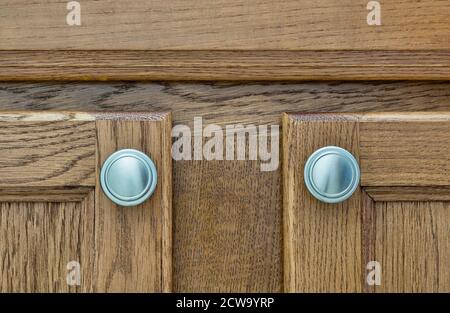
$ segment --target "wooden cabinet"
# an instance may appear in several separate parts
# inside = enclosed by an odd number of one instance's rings
[[[171,110],[174,124],[192,126],[194,116],[203,116],[205,123],[224,126],[230,124],[280,125],[284,137],[280,144],[283,157],[277,170],[261,173],[259,161],[248,160],[220,161],[173,161],[173,195],[166,200],[173,199],[172,246],[172,292],[219,291],[223,292],[344,291],[372,291],[365,283],[367,262],[376,259],[382,266],[382,285],[374,290],[448,290],[447,275],[438,273],[445,263],[445,221],[447,194],[446,160],[447,124],[445,111],[450,110],[450,83],[443,81],[377,82],[276,82],[265,83],[243,82],[214,83],[166,82],[0,82],[1,132],[0,176],[2,235],[36,238],[29,242],[24,240],[1,241],[1,262],[3,291],[95,290],[99,291],[122,290],[154,291],[142,281],[153,278],[150,271],[137,278],[129,249],[147,236],[152,243],[152,234],[136,234],[154,229],[144,220],[132,237],[131,223],[141,222],[139,211],[114,207],[100,236],[114,236],[116,247],[109,250],[107,266],[108,277],[89,278],[100,273],[83,270],[89,282],[77,288],[66,285],[67,263],[73,260],[98,262],[93,241],[98,230],[93,223],[102,223],[97,213],[84,207],[85,192],[97,188],[95,154],[99,137],[92,121],[111,111],[117,113],[106,120],[132,123],[133,112],[147,112],[139,125],[169,125],[168,116],[153,113]],[[341,146],[352,152],[360,161],[362,190],[342,204],[326,205],[311,198],[302,183],[303,162],[317,147],[331,144]],[[64,177],[50,174],[73,161],[71,152],[59,153],[60,159],[54,159],[30,143],[17,139],[35,135],[43,147],[53,147],[54,151],[69,149],[79,156],[90,152],[91,156],[82,159]],[[127,143],[132,138],[124,135],[105,152],[106,157],[117,148],[148,145],[147,152],[155,161],[159,171],[165,167],[152,152],[158,140]],[[56,131],[46,124],[81,123],[69,120],[87,118],[81,125]],[[307,210],[297,210],[299,203],[282,203],[289,189],[294,200],[311,203]],[[21,184],[31,178],[52,177],[30,187]],[[72,136],[71,144],[65,141],[54,147],[59,134]],[[34,114],[43,121],[26,134],[24,125],[38,123]],[[295,233],[287,232],[288,221],[297,222]],[[295,185],[285,183],[288,174],[295,175]],[[80,117],[59,115],[63,111],[77,112]],[[82,254],[82,245],[90,245],[90,254]],[[373,115],[385,111],[404,111],[396,114]],[[22,161],[30,159],[35,162],[47,162],[34,166]],[[369,114],[330,113],[325,112],[362,112],[374,112]],[[283,112],[300,112],[300,115],[290,114],[282,120]],[[64,182],[70,182],[71,188],[57,187]],[[113,136],[105,134],[102,142],[109,142]],[[424,122],[402,121],[420,117]],[[408,164],[415,164],[417,172],[412,171]],[[49,285],[56,277],[59,286]],[[323,112],[311,116],[306,112]]]
[[[171,177],[170,138],[171,120],[170,115],[149,113],[133,114],[117,113],[113,114],[75,113],[17,113],[0,113],[0,232],[2,239],[0,243],[0,265],[1,271],[0,288],[2,292],[69,292],[111,291],[160,292],[171,290],[172,258],[171,227]],[[99,185],[99,170],[106,158],[117,149],[133,148],[148,154],[156,164],[158,175],[158,185],[151,198],[139,206],[129,207],[119,207],[106,197]],[[76,275],[74,283],[70,282],[72,274]]]
[[[449,178],[447,174],[449,165],[450,117],[448,113],[418,113],[341,114],[290,114],[283,117],[283,171],[285,283],[286,291],[341,291],[412,292],[450,292],[450,277],[447,273],[450,262],[450,233]],[[328,204],[315,199],[305,187],[303,168],[306,160],[316,149],[329,145],[341,147],[349,151],[359,160],[361,176],[360,186],[350,198],[338,204]],[[381,284],[370,287],[366,282],[367,264],[372,261],[379,262],[381,269]]]
[[[368,25],[368,1],[339,0],[241,0],[79,1],[80,26],[66,22],[73,9],[62,0],[6,1],[0,3],[0,234],[9,240],[0,241],[0,291],[164,291],[187,292],[378,291],[449,291],[448,268],[447,152],[445,143],[448,129],[447,114],[436,113],[450,111],[450,2],[445,0],[381,1],[381,25]],[[261,160],[175,160],[171,166],[172,125],[193,128],[195,118],[202,118],[203,127],[213,124],[223,130],[229,125],[278,126],[284,140],[272,143],[282,151],[277,169],[261,172]],[[114,206],[100,191],[98,177],[103,160],[116,150],[133,147],[146,153],[155,161],[160,179],[155,194],[144,204],[133,209]],[[301,177],[305,159],[320,145],[341,145],[356,156],[361,167],[361,186],[349,200],[335,205],[324,205],[308,195]],[[382,268],[382,286],[369,287],[365,283],[367,261],[378,260]],[[72,260],[81,263],[82,284],[76,287],[67,286],[65,279]]]

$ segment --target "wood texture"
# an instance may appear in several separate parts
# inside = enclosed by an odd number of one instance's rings
[[[287,83],[166,83],[118,82],[113,83],[91,82],[76,82],[68,83],[46,82],[34,83],[22,82],[20,83],[0,83],[0,111],[24,110],[29,111],[43,110],[88,112],[97,111],[136,112],[172,112],[174,123],[192,126],[194,117],[202,116],[204,123],[213,123],[223,126],[227,124],[280,124],[282,112],[365,112],[380,111],[385,112],[408,111],[445,111],[450,109],[450,82],[331,82]]]
[[[362,262],[361,266],[364,274],[368,275],[368,271],[367,266],[369,262],[378,261],[375,255],[376,226],[376,217],[375,202],[374,200],[365,188],[362,188],[361,215],[361,226],[362,230],[361,235],[361,241],[362,247],[361,256]],[[374,293],[376,286],[367,284],[367,280],[367,276],[366,276],[363,282],[363,288],[362,288],[365,293]],[[383,271],[381,274],[383,275]]]
[[[3,115],[0,119],[0,151],[1,155],[0,168],[0,187],[6,187],[35,186],[39,187],[82,186],[93,186],[95,182],[94,172],[95,156],[95,124],[88,121],[14,121]]]
[[[0,159],[3,168],[0,193],[0,232],[7,240],[0,245],[0,267],[2,274],[0,281],[0,291],[46,292],[77,291],[115,291],[160,292],[172,290],[172,168],[170,151],[171,145],[171,116],[166,113],[107,113],[18,112],[0,112],[0,144],[5,152]],[[158,187],[150,200],[136,208],[126,208],[115,206],[102,192],[98,180],[100,167],[107,156],[121,148],[136,148],[150,155],[155,162],[158,172]],[[68,261],[77,261],[81,263],[82,281],[80,287],[68,287],[66,281]],[[56,175],[58,166],[63,167],[69,174]],[[78,156],[81,151],[87,155],[88,163]],[[88,185],[82,180],[73,178],[89,176]],[[15,169],[15,175],[9,175],[4,169]],[[29,178],[35,178],[36,184],[28,183]]]
[[[0,202],[71,202],[79,202],[84,200],[88,194],[92,191],[92,187],[31,187],[12,188],[6,187],[0,190]]]
[[[450,265],[450,226],[448,222],[450,218],[450,206],[448,202],[377,202],[375,206],[375,246],[375,254],[374,259],[381,263],[382,273],[382,285],[374,287],[376,292],[450,292],[450,277],[447,270]]]
[[[414,187],[400,187],[390,186],[388,187],[365,187],[364,189],[368,196],[374,200],[378,202],[401,201],[450,201],[450,186]]]
[[[223,126],[227,124],[281,124],[282,112],[296,112],[441,111],[450,110],[450,84],[446,82],[334,82],[264,83],[105,83],[97,82],[55,83],[23,83],[0,83],[0,106],[1,110],[92,111],[172,111],[174,123],[192,126],[194,116],[202,116],[204,123],[213,123]],[[173,290],[178,292],[225,291],[278,292],[283,291],[282,250],[282,202],[281,169],[271,172],[261,173],[258,161],[207,162],[203,161],[177,161],[173,163],[174,255]],[[225,201],[215,184],[227,195],[234,195],[233,206]],[[216,180],[212,184],[210,173],[215,173]],[[220,269],[219,277],[209,274]],[[240,201],[244,197],[251,200]]]
[[[450,182],[447,172],[450,171],[450,117],[448,113],[443,112],[436,114],[416,114],[392,113],[380,115],[367,115],[359,125],[360,129],[360,135],[361,185],[366,186],[448,186]]]
[[[174,186],[174,208],[176,208],[174,219],[174,290],[178,292],[246,292],[281,291],[281,261],[282,257],[281,238],[281,202],[279,191],[281,184],[281,178],[278,172],[261,172],[259,161],[175,161],[174,166],[175,177]]]
[[[344,50],[357,49],[439,49],[450,48],[450,23],[447,14],[450,8],[447,0],[423,0],[419,3],[406,0],[381,2],[382,16],[382,26],[367,26],[367,1],[335,0],[298,1],[294,0],[277,1],[257,0],[220,0],[216,1],[196,0],[146,1],[121,2],[106,0],[99,1],[89,0],[81,2],[81,27],[66,25],[67,2],[59,0],[36,1],[16,0],[4,0],[0,9],[0,49],[21,49],[25,50],[42,49],[132,49],[163,50],[180,49],[271,50],[276,49],[291,50],[308,49]]]
[[[93,259],[94,243],[94,198],[92,192],[83,201],[51,203],[45,202],[0,202],[0,234],[2,238],[0,242],[0,292],[87,292],[92,290],[94,267]],[[72,261],[80,262],[81,280],[81,286],[68,286],[66,279],[68,273],[67,264]]]
[[[335,120],[323,120],[320,115],[303,116],[297,115],[285,115],[283,119],[283,192],[284,264],[284,290],[288,292],[358,292],[362,291],[361,249],[361,218],[360,205],[362,200],[359,188],[351,198],[344,202],[337,204],[326,204],[312,197],[304,185],[303,168],[307,158],[317,149],[329,145],[339,146],[349,150],[357,159],[359,154],[359,146],[358,123],[353,116],[341,116]]]
[[[450,114],[446,112],[430,113],[412,112],[406,113],[355,113],[350,115],[358,124],[360,139],[359,146],[360,150],[361,186],[448,186],[450,182],[447,173],[450,169],[449,149],[450,143]],[[322,120],[331,123],[337,120],[350,118],[349,114],[309,114],[302,116],[303,119]]]
[[[78,81],[83,80],[118,80],[122,81],[151,80],[204,80],[247,81],[328,80],[450,80],[450,50],[416,51],[405,50],[397,51],[281,51],[197,51],[0,51],[0,81],[17,81],[30,80],[37,81],[60,80]]]
[[[110,154],[118,150],[128,148],[137,149],[149,155],[155,163],[158,174],[158,185],[152,197],[144,203],[136,207],[128,208],[117,206],[109,200],[100,188],[96,188],[96,220],[95,224],[96,234],[96,282],[95,291],[106,292],[167,292],[172,290],[172,233],[171,190],[172,186],[171,165],[171,121],[170,114],[163,116],[160,120],[149,123],[145,120],[122,120],[119,113],[116,119],[103,119],[98,116],[96,121],[97,135],[97,178],[102,164]]]
[[[377,261],[381,266],[381,285],[369,286],[362,278],[359,283],[365,292],[449,292],[450,280],[446,272],[450,262],[450,229],[448,222],[450,212],[448,202],[448,183],[443,182],[441,177],[427,177],[423,170],[433,163],[435,154],[445,157],[446,141],[441,137],[449,124],[449,113],[426,113],[412,112],[412,113],[294,114],[285,115],[283,122],[284,130],[283,153],[284,197],[285,287],[294,291],[303,291],[303,285],[325,283],[324,291],[335,291],[333,284],[338,284],[343,278],[322,278],[325,272],[332,269],[332,264],[322,268],[321,263],[324,254],[320,245],[323,240],[340,236],[329,230],[340,226],[352,230],[348,234],[360,238],[354,252],[362,263],[355,264],[355,273],[366,271],[368,262]],[[328,205],[313,199],[304,185],[302,172],[306,158],[318,148],[327,145],[335,145],[346,148],[361,162],[361,177],[375,171],[366,165],[375,162],[384,162],[387,170],[376,182],[357,192],[350,198],[339,205]],[[327,256],[332,254],[334,262],[341,262],[342,242],[354,242],[346,238],[325,249]],[[328,220],[321,215],[334,214],[343,214],[347,217],[349,211],[357,212],[357,220]],[[404,160],[405,156],[413,159],[423,157],[420,172],[412,172],[414,162]],[[403,177],[408,176],[397,185],[393,184],[392,177]],[[311,268],[319,272],[311,277],[303,277]],[[317,228],[312,228],[314,218],[324,224]],[[307,240],[314,242],[309,249],[304,247]],[[431,154],[433,158],[426,158],[423,151]],[[367,181],[362,178],[360,183],[363,187]],[[324,212],[320,211],[322,207],[329,207]],[[303,214],[304,210],[315,214]],[[296,283],[297,276],[302,278]]]

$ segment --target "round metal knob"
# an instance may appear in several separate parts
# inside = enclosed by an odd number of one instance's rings
[[[107,197],[117,204],[123,206],[134,206],[142,203],[150,197],[156,188],[157,180],[157,173],[156,168],[152,160],[145,154],[137,150],[131,149],[123,149],[112,154],[107,158],[102,167],[100,175],[100,182],[103,190]]]
[[[332,146],[328,146],[317,150],[309,157],[305,165],[304,174],[305,184],[312,195],[316,198],[327,203],[336,203],[341,202],[349,198],[354,192],[359,185],[360,175],[360,171],[358,163],[352,154],[343,148]]]

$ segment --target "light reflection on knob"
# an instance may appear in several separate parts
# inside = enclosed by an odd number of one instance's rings
[[[355,191],[359,184],[360,176],[360,172],[358,163],[352,154],[343,148],[332,146],[328,146],[317,150],[309,157],[305,165],[304,173],[305,183],[311,194],[316,198],[324,202],[331,203],[336,203],[341,202],[349,198]]]
[[[100,179],[101,185],[104,192],[109,199],[115,203],[122,206],[134,206],[142,203],[150,197],[156,188],[157,180],[157,173],[156,168],[152,160],[145,154],[137,150],[131,149],[123,149],[111,154],[104,163],[101,170]]]

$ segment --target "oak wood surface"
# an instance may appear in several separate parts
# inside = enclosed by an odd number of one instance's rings
[[[450,292],[450,277],[447,270],[450,265],[450,226],[448,222],[450,218],[450,206],[448,202],[422,202],[376,202],[375,207],[374,252],[374,259],[380,262],[383,274],[381,286],[375,286],[375,292]]]
[[[90,80],[112,80],[119,81],[152,80],[185,81],[190,80],[263,81],[311,80],[450,80],[450,50],[416,51],[407,50],[395,51],[363,51],[359,50],[327,51],[284,51],[280,50],[266,51],[199,51],[104,51],[40,51],[0,51],[0,80],[7,81]]]
[[[428,178],[424,170],[433,163],[435,155],[445,157],[446,141],[440,137],[450,122],[448,113],[397,112],[393,113],[347,113],[285,114],[283,122],[283,174],[285,270],[285,288],[289,291],[304,291],[304,284],[323,284],[323,291],[335,291],[335,285],[342,281],[341,272],[333,270],[333,263],[322,268],[323,259],[333,255],[333,262],[340,265],[343,241],[347,244],[354,242],[348,238],[339,241],[322,252],[321,241],[340,236],[329,230],[340,226],[350,230],[347,234],[358,238],[354,253],[360,257],[361,263],[356,265],[355,273],[368,273],[367,263],[375,260],[381,264],[381,286],[368,286],[363,278],[359,282],[364,292],[449,292],[450,280],[446,272],[450,262],[450,237],[448,195],[449,183],[432,172]],[[366,188],[367,180],[361,179],[360,188],[346,201],[337,205],[328,205],[313,198],[304,185],[303,171],[306,158],[317,149],[328,145],[336,145],[348,150],[360,161],[361,177],[373,170],[366,165],[375,162],[383,162],[388,170],[375,182],[371,181]],[[355,211],[359,216],[354,220],[325,219],[321,214],[345,214],[348,218],[348,211]],[[404,160],[405,156],[412,159],[421,158],[422,164],[417,173],[414,162]],[[315,224],[305,211],[322,223],[318,229],[309,229]],[[391,178],[405,176],[409,177],[396,185]],[[433,157],[427,159],[418,148],[423,149]],[[314,242],[310,249],[304,247],[308,239]],[[303,277],[307,272],[316,271],[312,277]],[[328,271],[335,275],[330,280]],[[322,207],[329,207],[324,212],[320,211]],[[296,277],[302,277],[297,284]]]
[[[419,114],[390,113],[383,115],[377,116],[375,121],[369,116],[359,124],[360,130],[361,185],[366,186],[449,186],[450,180],[447,174],[450,170],[450,114],[442,112],[431,115]]]
[[[393,186],[384,187],[383,185],[379,187],[365,187],[364,189],[368,196],[374,200],[378,202],[401,201],[450,201],[450,186],[440,186],[422,187],[414,186],[410,187],[406,186],[399,187]]]
[[[231,83],[159,82],[155,83],[135,82],[73,82],[69,83],[51,82],[28,82],[0,83],[0,111],[45,111],[98,112],[172,112],[174,124],[192,125],[195,116],[202,116],[204,123],[214,123],[219,125],[234,124],[280,124],[282,112],[362,112],[431,111],[436,112],[450,110],[450,83],[444,81],[434,82],[385,82],[381,81],[371,82],[333,82],[265,83]]]
[[[13,188],[5,187],[0,190],[0,202],[26,202],[28,201],[33,202],[79,202],[84,200],[88,194],[92,191],[92,187],[23,187]]]
[[[114,111],[118,112],[135,111],[172,111],[174,123],[192,126],[194,116],[202,116],[205,123],[215,123],[222,126],[229,124],[280,124],[283,112],[440,111],[450,110],[450,90],[448,82],[330,82],[286,83],[108,83],[93,82],[59,83],[39,82],[0,83],[0,106],[1,110],[90,111]],[[173,291],[267,291],[278,292],[283,290],[282,271],[282,214],[281,168],[277,171],[261,173],[258,161],[207,162],[203,161],[177,161],[173,163],[174,254]],[[225,201],[222,192],[236,200],[231,204]],[[220,185],[217,180],[211,185],[211,177],[220,177]],[[218,192],[214,184],[221,186]],[[243,197],[251,200],[239,201]]]
[[[95,125],[90,121],[16,121],[0,115],[0,187],[41,186],[49,187],[72,186],[93,186],[95,182],[94,172],[95,156]]]
[[[302,115],[302,119],[306,119],[326,121],[330,123],[344,119],[352,119],[358,122],[361,176],[361,186],[448,186],[450,182],[448,175],[450,161],[449,157],[450,135],[450,114],[446,112],[392,112],[390,113],[373,113],[333,114],[319,113]]]
[[[57,112],[34,112],[16,111],[0,113],[0,139],[4,152],[0,157],[3,168],[15,168],[16,176],[4,170],[0,192],[0,232],[7,239],[0,244],[0,266],[1,270],[0,290],[25,292],[100,291],[166,292],[172,290],[172,168],[170,153],[171,141],[171,113]],[[122,148],[136,148],[150,155],[156,164],[159,178],[156,190],[150,200],[135,208],[125,208],[114,205],[102,192],[98,181],[99,171],[104,160],[113,152]],[[65,281],[68,273],[67,264],[70,260],[80,262],[82,275],[80,287],[69,287]],[[88,155],[90,162],[77,166],[79,150]],[[71,175],[58,175],[58,166],[62,167]],[[93,180],[87,184],[79,178],[87,175]],[[32,177],[34,184],[28,182]]]
[[[94,209],[94,200],[93,193],[89,193],[83,201],[73,202],[25,202],[17,202],[0,202],[0,232],[2,239],[0,243],[0,292],[88,292],[92,290],[94,267]],[[67,264],[72,261],[80,262],[81,286],[69,286],[66,281],[68,273]]]
[[[450,25],[448,14],[450,6],[447,0],[423,0],[419,2],[404,0],[381,2],[381,26],[367,26],[367,1],[335,0],[298,1],[294,0],[277,1],[257,0],[187,0],[153,1],[138,0],[125,2],[106,0],[99,1],[89,0],[81,2],[81,26],[68,26],[66,22],[67,1],[55,0],[39,1],[3,0],[0,7],[0,50],[72,49],[77,50],[128,50],[142,49],[149,50],[209,50],[213,49],[238,50],[306,50],[409,49],[414,50],[427,49],[450,49]]]
[[[284,245],[284,290],[288,292],[362,292],[361,227],[360,204],[362,200],[359,187],[350,199],[338,204],[327,204],[312,197],[304,184],[303,168],[307,158],[316,150],[324,146],[330,145],[342,147],[350,151],[358,160],[359,152],[359,145],[358,122],[353,116],[340,116],[340,120],[327,120],[315,119],[308,117],[304,119],[299,115],[287,115],[283,116],[283,223]]]
[[[99,177],[101,166],[108,156],[121,149],[136,149],[145,153],[155,162],[158,174],[158,185],[150,199],[137,207],[129,208],[118,206],[111,202],[100,188],[96,188],[95,200],[96,206],[95,228],[96,232],[96,280],[95,291],[104,292],[167,292],[172,290],[172,234],[171,189],[172,185],[170,143],[171,118],[169,113],[158,120],[150,123],[145,120],[123,120],[118,113],[116,119],[104,119],[100,116],[96,119],[97,143],[97,162],[96,185],[100,186]]]

